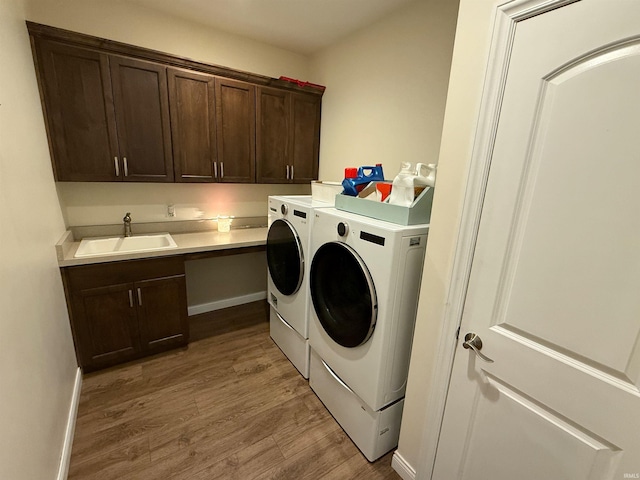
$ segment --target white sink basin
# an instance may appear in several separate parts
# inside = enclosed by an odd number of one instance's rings
[[[177,248],[177,245],[169,233],[161,233],[163,234],[140,235],[129,237],[89,238],[82,240],[74,257],[78,258],[85,257],[114,255],[117,254],[137,252],[145,252]]]

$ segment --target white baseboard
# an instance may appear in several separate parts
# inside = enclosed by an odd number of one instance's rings
[[[267,291],[262,291],[241,296],[229,298],[203,304],[193,305],[188,307],[188,315],[190,316],[235,306],[266,299],[267,295]]]
[[[67,480],[73,441],[78,408],[80,398],[82,382],[82,370],[78,367],[76,372],[76,376],[68,415],[66,428],[60,463],[56,480]]]
[[[403,480],[415,480],[416,476],[416,472],[396,450],[393,455],[392,460],[391,466],[398,474]]]

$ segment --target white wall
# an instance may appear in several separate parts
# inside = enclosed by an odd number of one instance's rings
[[[187,285],[187,298],[191,315],[259,300],[266,297],[267,285],[267,268],[266,255],[261,252],[255,252],[229,256],[225,256],[185,262]],[[204,277],[208,281],[200,281]]]
[[[0,478],[13,480],[56,479],[77,368],[61,280],[53,246],[65,229],[56,196],[27,30],[24,23],[23,0],[1,0],[0,8],[0,145],[0,232],[0,446]]]
[[[142,183],[83,183],[63,182],[57,184],[59,199],[67,224],[73,226],[119,224],[126,212],[131,212],[135,232],[135,223],[189,220],[214,218],[218,215],[232,215],[238,217],[249,217],[264,216],[266,221],[268,195],[277,195],[310,194],[310,185],[209,184],[164,184]],[[174,204],[176,216],[172,218],[167,217],[167,204]]]
[[[208,27],[162,13],[131,2],[119,0],[27,0],[27,19],[35,22],[144,47],[201,61],[273,77],[285,76],[304,79],[309,75],[307,57],[242,37],[218,31]]]
[[[496,6],[505,2],[499,0],[460,0],[460,5],[439,159],[437,186],[435,192],[418,313],[418,322],[416,326],[400,440],[398,452],[415,468],[419,465],[424,431],[435,427],[425,423],[425,415],[429,407],[427,399],[430,392],[432,375],[436,359],[436,353],[447,305],[454,256],[469,165],[477,123],[491,37],[493,20]]]
[[[437,163],[457,10],[457,0],[416,0],[404,8],[326,49],[313,58],[312,71],[314,81],[327,86],[323,101],[319,179],[328,180],[342,180],[345,167],[382,163],[386,179],[392,179],[400,169],[400,162]]]

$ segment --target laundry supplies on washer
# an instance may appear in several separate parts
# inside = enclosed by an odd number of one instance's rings
[[[358,168],[345,168],[345,177],[342,183],[343,189],[343,194],[353,196],[357,196],[362,189],[372,181],[384,181],[384,176],[383,169],[381,164],[377,164],[374,166],[362,166]]]
[[[418,163],[414,169],[411,163],[403,161],[400,172],[396,176],[393,181],[391,192],[389,198],[389,204],[407,207],[411,206],[415,199],[422,191],[427,186],[434,186],[435,180],[435,164],[428,164]]]
[[[437,164],[429,164],[417,163],[415,171],[417,177],[420,183],[426,186],[435,187],[436,174]]]

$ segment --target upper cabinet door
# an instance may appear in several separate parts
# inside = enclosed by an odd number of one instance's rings
[[[55,178],[59,181],[118,181],[122,173],[119,165],[115,118],[112,98],[108,59],[107,55],[97,52],[40,39],[36,44],[37,58],[39,65],[39,80],[46,110],[46,121],[53,159]]]
[[[255,86],[247,83],[223,78],[216,78],[217,149],[219,168],[218,174],[220,182],[235,183],[255,183]]]
[[[310,95],[291,93],[291,123],[292,127],[290,137],[290,179],[295,183],[307,183],[318,178],[319,149],[320,135],[321,101],[321,97],[317,95]]]
[[[118,130],[118,137],[125,181],[173,182],[173,167],[166,71],[165,66],[149,62],[116,56],[110,56],[110,64]]]
[[[289,148],[290,113],[290,93],[282,90],[263,87],[257,87],[257,112],[256,139],[257,183],[288,183],[290,175]]]
[[[216,180],[217,169],[216,147],[215,102],[215,77],[207,74],[173,68],[168,68],[169,99],[171,118],[171,127],[174,157],[175,182],[212,182]]]

